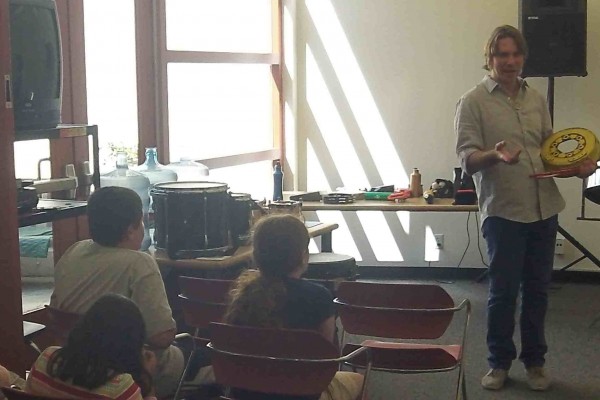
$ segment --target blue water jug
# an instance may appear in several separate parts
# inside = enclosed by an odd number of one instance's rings
[[[172,170],[177,173],[178,181],[207,181],[206,177],[209,176],[209,171],[208,167],[203,164],[194,161],[190,158],[185,157],[181,157],[180,161],[171,163],[167,165],[167,168]]]
[[[120,151],[117,155],[116,169],[106,174],[100,175],[100,181],[101,187],[110,186],[116,186],[129,188],[135,191],[141,199],[143,208],[144,236],[140,250],[145,251],[151,246],[151,240],[148,227],[149,223],[148,216],[150,201],[149,191],[150,185],[150,181],[147,177],[140,173],[129,169],[127,161],[127,153]]]
[[[166,167],[158,162],[157,147],[148,147],[145,152],[146,158],[144,163],[132,169],[145,175],[149,180],[151,186],[158,183],[178,181],[177,173],[173,170]]]

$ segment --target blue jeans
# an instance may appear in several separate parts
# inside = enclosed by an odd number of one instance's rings
[[[544,323],[548,302],[548,290],[553,267],[555,242],[558,225],[558,217],[554,216],[545,220],[529,223],[520,223],[497,217],[487,217],[483,224],[482,232],[487,244],[490,262],[489,273],[489,288],[487,324],[487,343],[489,351],[488,362],[491,368],[509,369],[517,354],[513,338],[515,323],[516,300],[521,288],[521,310],[520,319],[521,341],[521,352],[519,358],[527,368],[544,365],[547,348],[544,332]]]

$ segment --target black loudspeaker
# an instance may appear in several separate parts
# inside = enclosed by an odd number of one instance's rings
[[[527,41],[529,52],[522,75],[532,77],[587,76],[586,58],[587,14],[587,0],[519,0],[519,28]]]

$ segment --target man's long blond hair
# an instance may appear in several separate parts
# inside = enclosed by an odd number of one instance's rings
[[[506,38],[511,38],[514,40],[518,50],[522,53],[525,59],[528,57],[528,48],[524,37],[518,29],[510,25],[503,25],[494,29],[484,48],[485,65],[482,67],[487,70],[491,70],[492,60],[493,56],[496,55],[499,40]]]

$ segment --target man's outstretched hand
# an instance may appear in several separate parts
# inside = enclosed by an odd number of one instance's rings
[[[498,154],[499,159],[503,162],[507,164],[516,164],[519,160],[519,156],[521,152],[521,148],[511,143],[505,141],[501,141],[495,145],[495,149]]]

